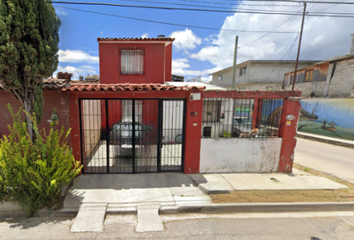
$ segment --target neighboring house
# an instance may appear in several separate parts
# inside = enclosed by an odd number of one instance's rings
[[[291,172],[292,168],[295,143],[296,125],[300,106],[298,101],[290,98],[300,96],[301,92],[297,91],[231,91],[224,88],[200,82],[173,82],[171,73],[172,65],[172,43],[175,39],[167,38],[98,38],[99,48],[100,76],[99,82],[74,81],[49,79],[45,83],[44,100],[44,117],[40,126],[49,127],[50,114],[55,107],[59,116],[59,123],[71,128],[71,145],[75,159],[83,164],[83,173],[126,173],[175,172],[193,173],[208,172]],[[15,105],[15,111],[21,105],[8,93],[0,93],[0,113],[6,113],[5,103],[12,101]],[[0,131],[6,130],[6,124],[0,123]],[[11,123],[8,117],[5,123]]]
[[[354,140],[354,49],[354,37],[352,34],[352,43],[350,49],[349,54],[329,59],[311,66],[298,70],[295,83],[295,89],[299,89],[302,91],[301,110],[299,125],[298,130],[304,132],[348,140]],[[294,71],[285,74],[284,83],[284,89],[292,89],[294,75]]]
[[[300,89],[302,92],[302,97],[345,98],[354,97],[354,51],[352,55],[345,55],[328,59],[327,60],[305,68],[298,70],[295,83],[295,89]],[[284,81],[284,89],[292,89],[294,75],[294,71],[285,74]]]
[[[184,76],[181,76],[172,74],[172,76],[171,81],[174,82],[184,82]]]
[[[238,90],[273,90],[282,89],[282,86],[284,78],[284,74],[290,71],[295,69],[295,61],[285,60],[250,60],[236,65],[235,82],[235,88]],[[232,88],[233,67],[229,67],[211,74],[212,80],[213,85],[221,86],[229,88]],[[310,66],[319,61],[299,61],[298,68],[302,68]]]

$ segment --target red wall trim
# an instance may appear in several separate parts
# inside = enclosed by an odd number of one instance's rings
[[[203,94],[203,98],[238,98],[249,99],[256,98],[263,99],[267,98],[274,99],[280,99],[292,97],[298,97],[302,94],[300,90],[296,90],[297,91],[245,91],[204,91]]]

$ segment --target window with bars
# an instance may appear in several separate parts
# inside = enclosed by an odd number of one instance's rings
[[[281,99],[263,99],[262,102],[261,115],[260,120],[258,137],[274,137],[278,136],[279,127],[280,119],[281,119],[283,100]]]
[[[221,100],[204,100],[203,103],[203,123],[218,123],[220,120],[221,104]]]
[[[129,49],[125,49],[120,51],[121,57],[121,73],[124,74],[143,74],[144,72],[144,51],[141,49],[133,49],[135,50]]]

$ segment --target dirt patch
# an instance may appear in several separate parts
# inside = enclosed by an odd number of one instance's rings
[[[259,190],[237,191],[231,193],[225,194],[216,194],[210,195],[213,203],[228,203],[261,202],[347,202],[354,201],[354,184],[349,183],[331,175],[316,171],[307,167],[302,166],[298,164],[294,164],[294,167],[300,170],[311,174],[315,176],[319,176],[328,178],[334,181],[344,185],[348,186],[348,189],[328,190]]]

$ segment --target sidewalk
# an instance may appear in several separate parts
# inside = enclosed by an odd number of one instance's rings
[[[343,139],[329,137],[320,135],[312,134],[301,132],[298,131],[296,137],[298,137],[311,140],[327,143],[331,144],[345,147],[354,148],[354,141],[347,140]]]
[[[205,212],[203,213],[228,212],[284,212],[307,211],[354,211],[354,203],[251,203],[213,204],[208,194],[217,193],[226,193],[238,190],[283,190],[338,189],[347,188],[347,186],[340,184],[323,177],[313,176],[296,170],[291,174],[274,173],[260,174],[193,174],[189,175],[181,173],[124,174],[110,175],[82,175],[76,178],[66,197],[63,208],[60,212],[73,213],[79,212],[70,231],[74,232],[103,231],[103,223],[106,214],[138,214],[138,223],[136,227],[136,232],[155,231],[163,231],[162,219],[158,214]]]

